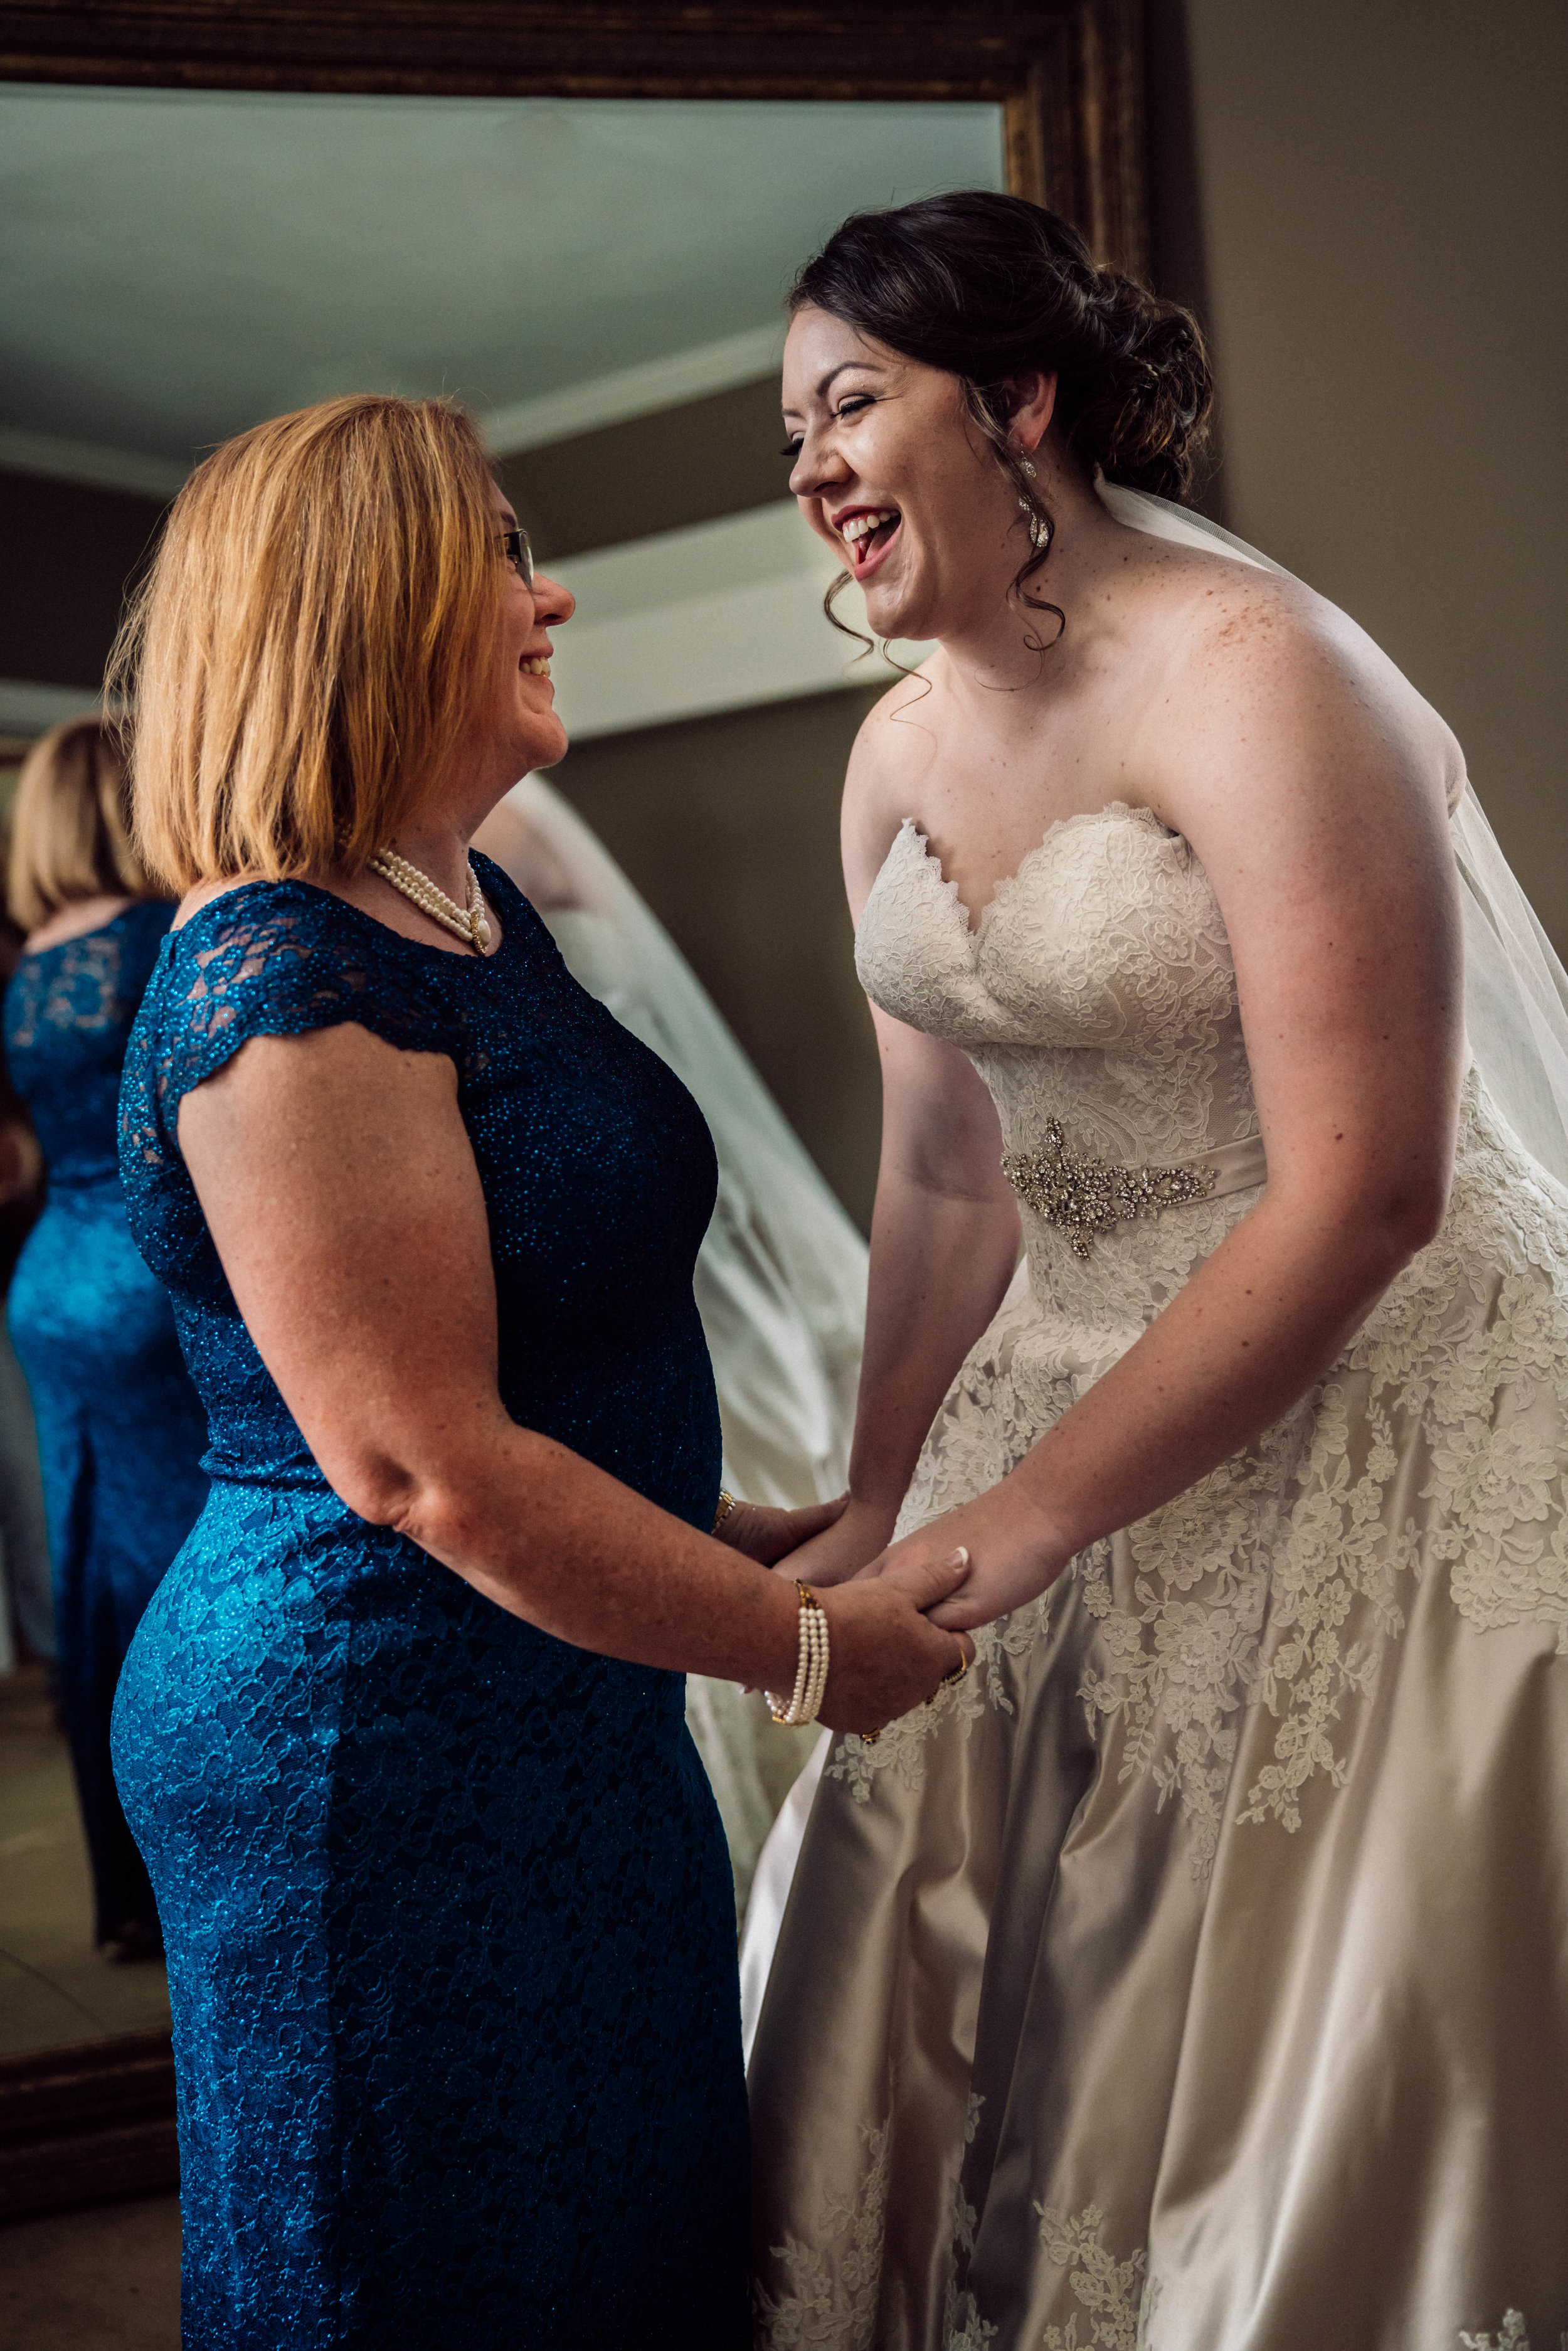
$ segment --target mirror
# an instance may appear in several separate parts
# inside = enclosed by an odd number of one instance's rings
[[[558,652],[559,699],[575,744],[556,778],[675,937],[851,1216],[864,1223],[875,1177],[877,1071],[837,880],[836,802],[849,741],[890,672],[825,626],[821,596],[836,569],[787,497],[777,408],[781,299],[794,268],[848,211],[958,185],[1014,186],[1073,214],[1105,256],[1141,260],[1136,48],[1132,0],[859,11],[852,29],[821,8],[705,13],[702,30],[674,28],[662,10],[576,8],[565,28],[537,9],[413,6],[392,31],[369,5],[312,11],[308,25],[125,1],[89,17],[60,6],[29,11],[30,45],[0,54],[0,167],[5,188],[0,441],[0,794],[40,732],[92,704],[123,596],[186,472],[208,446],[258,419],[342,390],[455,392],[480,415],[508,496],[580,607]],[[166,1991],[155,1960],[116,1965],[93,1948],[89,1886],[67,1753],[40,1662],[26,1663],[29,1531],[7,1520],[13,1651],[0,1677],[0,2213],[169,2183],[175,2163]],[[25,1205],[0,1212],[7,1272],[26,1226]],[[8,1457],[28,1443],[25,1401],[10,1391]]]

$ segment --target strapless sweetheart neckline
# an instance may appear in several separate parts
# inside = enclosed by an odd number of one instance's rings
[[[946,874],[940,856],[930,839],[913,817],[904,817],[879,871],[876,881],[881,882],[904,834],[908,833],[919,846],[922,861],[952,904],[970,939],[981,940],[995,911],[1030,872],[1039,860],[1066,834],[1113,820],[1145,822],[1168,840],[1178,837],[1149,808],[1115,799],[1096,810],[1077,812],[1051,820],[1040,841],[1026,852],[1014,870],[998,880],[991,896],[976,918],[959,895],[957,883]]]

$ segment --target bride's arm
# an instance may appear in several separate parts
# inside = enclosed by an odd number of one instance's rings
[[[999,1171],[1003,1143],[994,1105],[974,1066],[956,1050],[873,1010],[883,1071],[883,1142],[871,1238],[867,1319],[850,1477],[850,1502],[838,1523],[789,1557],[787,1572],[816,1583],[840,1582],[883,1550],[931,1422],[971,1345],[994,1315],[1018,1262],[1019,1227],[1015,1197]]]
[[[1088,1543],[1158,1509],[1284,1416],[1331,1366],[1394,1277],[1440,1228],[1451,1168],[1461,1061],[1462,963],[1457,891],[1447,837],[1445,780],[1455,749],[1447,731],[1358,631],[1297,589],[1270,582],[1233,591],[1192,639],[1140,755],[1157,814],[1191,841],[1214,885],[1228,932],[1269,1169],[1267,1192],[1125,1355],[1049,1431],[1008,1480],[885,1554],[886,1562],[941,1557],[960,1542],[972,1552],[973,1574],[936,1621],[970,1627],[1035,1595]]]
[[[839,1523],[791,1557],[787,1572],[831,1583],[854,1573],[886,1545],[926,1433],[965,1357],[997,1310],[1018,1262],[1019,1226],[1016,1199],[1001,1173],[1002,1136],[994,1103],[972,1063],[963,1052],[872,1007],[883,1081],[882,1142],[871,1239],[867,1319],[850,1475],[850,1502]],[[843,822],[844,872],[851,912],[857,925],[900,820],[898,798],[909,750],[882,740],[890,695],[861,731],[846,779]]]

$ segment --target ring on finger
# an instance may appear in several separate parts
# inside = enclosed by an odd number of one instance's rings
[[[958,1664],[946,1675],[938,1685],[938,1688],[955,1687],[963,1679],[969,1668],[971,1658],[961,1653]]]

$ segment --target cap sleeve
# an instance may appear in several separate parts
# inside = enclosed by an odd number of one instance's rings
[[[170,937],[132,1037],[122,1080],[120,1133],[122,1161],[161,1159],[184,1095],[211,1078],[253,1037],[298,1035],[346,1023],[361,1026],[402,1050],[443,1053],[463,1066],[462,1023],[398,935],[324,892],[286,883],[254,885],[225,893]]]

